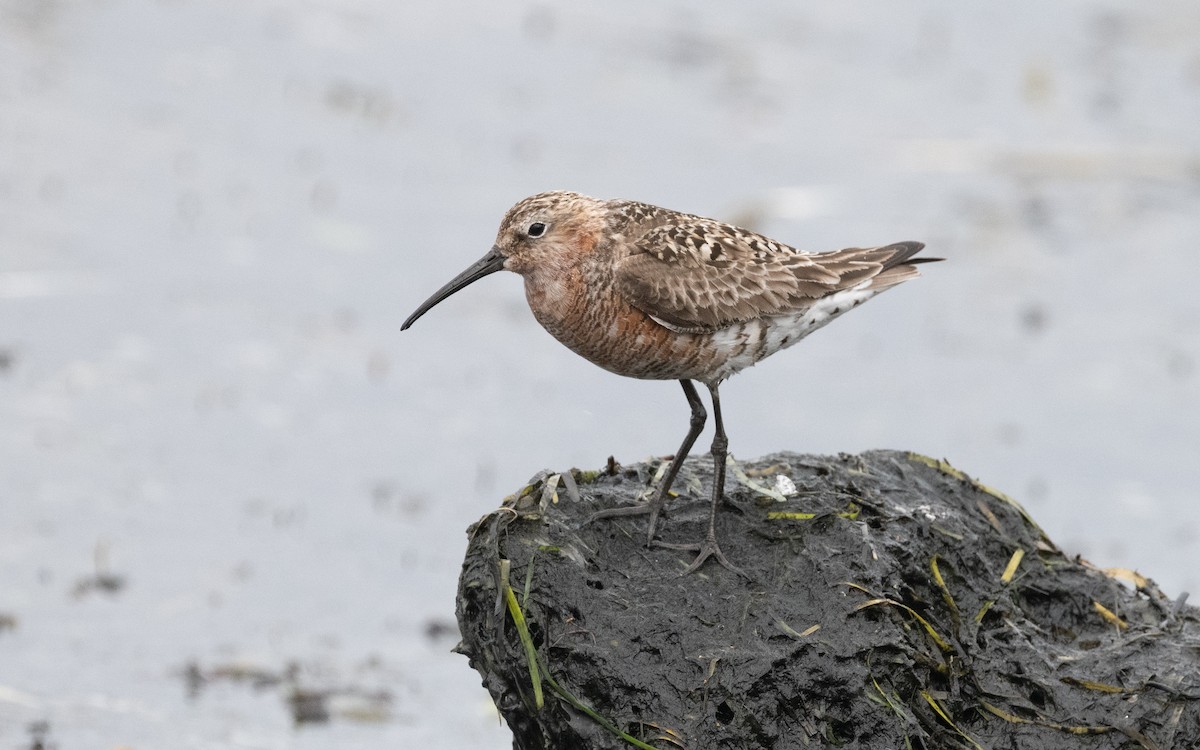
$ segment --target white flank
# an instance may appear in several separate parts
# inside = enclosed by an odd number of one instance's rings
[[[710,342],[720,350],[739,353],[729,355],[715,380],[723,380],[780,350],[791,346],[809,334],[879,293],[879,289],[870,288],[872,278],[853,287],[821,298],[804,311],[734,325],[711,334]],[[765,346],[759,345],[765,335]]]

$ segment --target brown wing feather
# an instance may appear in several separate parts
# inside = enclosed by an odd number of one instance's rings
[[[715,330],[740,322],[801,310],[811,305],[816,299],[869,280],[889,270],[888,286],[915,275],[915,270],[902,264],[923,246],[919,243],[901,243],[877,248],[854,248],[823,254],[805,253],[746,230],[688,216],[688,221],[655,227],[636,240],[634,252],[619,261],[615,277],[616,290],[635,306],[673,328],[694,333]]]

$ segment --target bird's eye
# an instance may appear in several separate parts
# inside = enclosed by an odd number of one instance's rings
[[[527,235],[532,238],[536,238],[542,236],[546,230],[546,224],[541,222],[533,222],[527,229]]]

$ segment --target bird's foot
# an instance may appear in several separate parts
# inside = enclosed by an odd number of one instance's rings
[[[653,503],[637,503],[639,504],[628,506],[623,506],[603,509],[595,512],[584,521],[584,525],[589,524],[597,520],[608,518],[643,515],[649,514],[654,512]]]
[[[721,550],[714,534],[710,533],[704,541],[698,543],[682,544],[654,541],[652,545],[665,548],[689,551],[694,551],[698,553],[692,563],[681,573],[680,577],[690,574],[700,568],[709,558],[713,558],[728,570],[749,580],[753,580],[751,576],[740,568],[732,564]]]
[[[596,512],[584,521],[584,526],[600,519],[650,514],[650,518],[648,523],[647,544],[650,544],[653,540],[662,508],[659,504],[653,502],[635,505],[604,509]]]
[[[664,496],[660,493],[654,500],[647,502],[640,502],[634,505],[603,509],[595,512],[583,522],[583,526],[600,519],[644,515],[650,515],[647,536],[647,545],[653,541],[660,515],[671,493]]]

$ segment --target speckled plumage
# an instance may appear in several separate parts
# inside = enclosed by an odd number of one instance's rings
[[[602,201],[574,193],[550,192],[528,197],[509,210],[497,235],[497,247],[514,247],[505,267],[524,275],[528,300],[537,320],[562,343],[599,366],[625,376],[647,379],[691,379],[712,385],[790,345],[879,292],[919,274],[905,262],[923,246],[914,242],[820,254],[806,253],[753,232],[713,220],[627,200]],[[552,252],[543,253],[535,264],[520,258],[523,230],[536,221],[543,223],[565,235]]]
[[[915,241],[821,253],[807,253],[743,228],[634,201],[595,199],[575,192],[555,191],[533,195],[515,204],[504,217],[491,252],[435,293],[402,325],[405,329],[434,305],[480,277],[505,268],[523,276],[527,300],[537,321],[560,342],[590,361],[617,374],[644,379],[681,380],[692,411],[692,427],[676,456],[686,456],[707,417],[690,381],[706,383],[712,395],[718,430],[712,453],[718,462],[713,497],[713,516],[722,492],[725,448],[717,388],[724,379],[792,344],[878,293],[919,275],[914,265],[936,259],[914,258],[924,245]],[[654,502],[645,509],[602,511],[598,516],[651,513],[650,540],[680,463],[675,461]],[[689,571],[711,556],[736,571],[720,553],[711,517],[708,538],[700,545],[684,545],[700,552]]]

